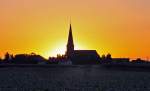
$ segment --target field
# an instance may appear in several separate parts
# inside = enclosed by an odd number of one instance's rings
[[[34,67],[30,66],[28,67],[22,66],[24,67],[1,67],[0,70],[0,91],[150,91],[150,71],[137,71],[131,70],[133,71],[127,70],[119,70],[101,67],[102,66],[56,66],[52,65],[54,66],[38,67]]]

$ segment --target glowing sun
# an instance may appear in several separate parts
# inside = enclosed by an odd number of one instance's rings
[[[52,50],[47,52],[46,55],[47,57],[51,56],[49,57],[57,57],[58,54],[63,55],[65,54],[66,50],[66,43],[60,43],[56,45],[55,44]],[[85,48],[84,47],[78,44],[77,44],[73,47],[76,47],[73,49],[78,50]]]

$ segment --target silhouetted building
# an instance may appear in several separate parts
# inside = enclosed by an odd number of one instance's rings
[[[130,59],[128,58],[112,58],[112,62],[121,63],[126,63],[130,62]]]
[[[42,56],[34,54],[29,54],[31,55],[27,54],[19,54],[15,55],[12,61],[12,63],[17,64],[45,64],[43,63],[47,61],[42,57]]]
[[[72,28],[70,23],[69,35],[68,38],[67,49],[66,54],[68,58],[72,57],[74,52],[74,42],[73,41]]]
[[[140,58],[135,59],[137,60],[132,60],[133,63],[142,63],[147,62],[147,60],[143,60]]]
[[[67,47],[66,55],[67,59],[72,61],[73,64],[98,64],[99,62],[100,57],[99,56],[97,52],[95,51],[97,50],[74,50],[74,46],[73,37],[71,23],[70,26],[69,33]]]

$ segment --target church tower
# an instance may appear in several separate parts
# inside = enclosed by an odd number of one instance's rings
[[[67,50],[66,55],[69,59],[73,54],[74,50],[74,42],[73,41],[72,28],[70,23],[69,35],[68,37]]]

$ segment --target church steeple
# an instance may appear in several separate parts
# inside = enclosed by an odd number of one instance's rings
[[[69,33],[67,47],[67,51],[66,55],[69,57],[73,55],[74,49],[74,45],[72,31],[72,27],[70,22],[70,24]]]
[[[68,38],[68,44],[74,45],[73,41],[72,28],[70,23],[69,35]]]

